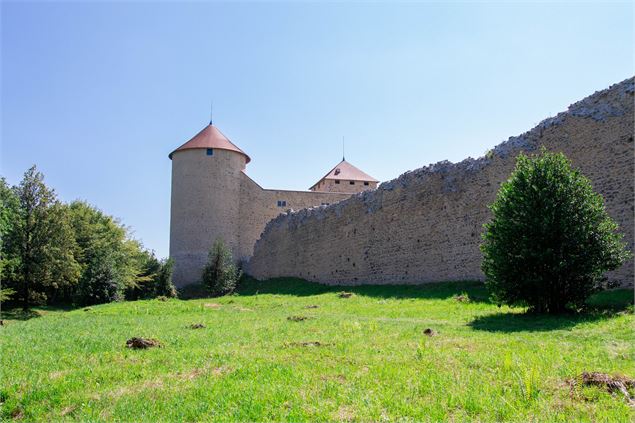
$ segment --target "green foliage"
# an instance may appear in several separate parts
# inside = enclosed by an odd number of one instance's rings
[[[563,154],[548,153],[543,149],[540,155],[531,158],[521,154],[518,158],[516,167],[509,180],[502,184],[495,202],[490,207],[494,218],[485,226],[482,269],[486,276],[486,283],[497,302],[512,305],[526,305],[538,312],[558,313],[569,307],[580,307],[591,294],[602,287],[604,273],[620,266],[628,256],[617,225],[606,213],[602,197],[593,191],[590,181],[572,166]]]
[[[152,269],[152,260],[158,266],[158,262],[154,256],[142,249],[139,242],[130,238],[127,228],[100,210],[82,201],[75,201],[68,206],[71,221],[78,247],[76,254],[83,269],[78,288],[74,293],[73,300],[80,304],[92,304],[122,299],[124,291],[137,288],[142,292],[146,281],[151,279],[156,269]],[[97,289],[96,293],[91,291]]]
[[[15,292],[15,290],[10,288],[4,288],[0,289],[0,303],[6,302],[9,301]]]
[[[44,184],[43,176],[34,166],[25,173],[22,181],[13,190],[18,202],[17,212],[2,245],[3,255],[13,264],[11,274],[7,281],[8,286],[15,289],[25,309],[32,302],[41,303],[53,299],[58,292],[75,284],[79,278],[81,269],[74,257],[73,253],[77,246],[68,219],[67,211],[57,200],[54,192]]]
[[[126,299],[132,300],[156,298],[161,296],[170,298],[178,296],[176,290],[172,283],[173,259],[162,260],[158,260],[153,252],[143,251],[142,255],[144,263],[142,267],[143,270],[141,274],[137,276],[137,280],[135,284],[126,291]]]
[[[15,272],[19,267],[19,256],[14,253],[13,255],[7,254],[8,239],[18,219],[19,207],[19,201],[13,190],[7,184],[5,178],[0,177],[0,281],[15,279]]]
[[[79,283],[72,296],[74,301],[83,305],[114,301],[122,299],[125,290],[137,287],[151,277],[153,270],[148,268],[149,253],[143,251],[140,244],[129,237],[127,228],[120,224],[113,218],[85,202],[76,201],[67,206],[77,245],[76,256],[82,268],[82,273]],[[154,260],[158,264],[157,260],[152,256]]]
[[[95,261],[86,267],[82,275],[81,281],[74,293],[74,298],[77,303],[83,305],[88,305],[104,303],[121,300],[122,298],[122,287],[120,281],[117,276],[117,266],[112,256],[97,257]]]
[[[126,288],[125,297],[128,300],[135,300],[152,298],[155,296],[156,286],[156,280],[161,267],[161,263],[151,251],[141,250],[138,258],[140,265],[140,272],[136,277],[135,282]]]
[[[173,269],[174,263],[173,259],[169,258],[169,259],[162,261],[156,280],[156,285],[155,296],[162,296],[170,298],[173,298],[177,296],[177,292],[175,287],[172,282]]]
[[[53,190],[49,189],[44,183],[42,174],[34,166],[25,173],[19,186],[10,188],[4,179],[0,177],[0,272],[2,287],[15,290],[11,300],[20,300],[25,308],[32,304],[46,304],[72,301],[79,304],[94,304],[122,299],[124,292],[137,290],[137,297],[155,296],[163,264],[151,253],[143,249],[140,243],[130,237],[128,229],[112,217],[85,202],[77,201],[67,205],[58,201]],[[162,295],[170,295],[169,285],[164,274],[161,289]]]
[[[214,243],[208,255],[208,262],[203,270],[202,281],[212,295],[224,295],[234,291],[237,285],[242,273],[233,261],[231,250],[225,244],[223,240],[219,238]]]

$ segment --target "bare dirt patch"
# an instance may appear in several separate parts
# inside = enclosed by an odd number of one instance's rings
[[[249,312],[253,311],[252,309],[244,307],[236,307],[235,306],[236,310],[243,312]]]
[[[326,343],[318,341],[306,341],[304,342],[295,342],[285,343],[284,346],[287,347],[320,347],[329,346],[333,344],[331,343]]]
[[[469,303],[470,301],[469,297],[465,294],[460,294],[462,295],[458,295],[454,296],[454,300],[458,302],[465,303]]]
[[[572,389],[578,386],[593,386],[601,388],[612,394],[621,393],[630,405],[630,406],[635,407],[635,397],[629,393],[629,389],[635,389],[635,379],[630,378],[622,375],[610,375],[598,372],[583,372],[581,375],[568,381],[569,385]]]
[[[316,309],[320,307],[316,305],[315,305],[308,305],[303,308],[308,309]]]
[[[308,317],[304,316],[290,316],[286,318],[288,319],[287,320],[295,322],[305,321],[305,320],[309,319]]]
[[[432,336],[436,336],[438,333],[434,330],[430,328],[427,328],[423,331],[424,335],[432,337]]]
[[[190,371],[185,373],[181,373],[177,374],[178,379],[192,380],[205,375],[210,375],[218,377],[231,372],[230,368],[226,366],[222,366],[211,368],[208,366],[201,368],[196,368]]]
[[[54,371],[50,373],[49,374],[49,379],[54,380],[64,376],[70,372],[66,371]]]
[[[70,405],[72,406],[68,406],[63,409],[60,414],[61,416],[65,416],[74,412],[77,408],[77,406],[75,405]]]
[[[134,385],[120,387],[108,393],[111,398],[119,398],[123,396],[127,396],[137,394],[145,390],[152,389],[158,389],[163,388],[164,384],[162,380],[158,379],[159,380],[150,380],[138,383]]]
[[[347,422],[355,420],[356,416],[356,415],[352,408],[348,406],[340,406],[338,410],[334,413],[332,415],[333,420]]]
[[[204,306],[206,308],[216,309],[220,309],[222,307],[221,304],[215,303],[205,303]]]
[[[345,376],[341,374],[336,374],[338,375],[324,375],[320,377],[321,380],[326,381],[334,381],[338,383],[342,384],[346,383],[346,378]]]
[[[339,293],[338,297],[341,298],[351,298],[354,294],[351,292],[347,292],[343,291]]]
[[[155,339],[134,337],[126,341],[126,347],[134,349],[145,349],[153,347],[160,347],[161,345],[159,341]]]
[[[192,324],[188,326],[191,329],[201,329],[207,327],[204,324],[200,323],[195,323],[197,324]]]
[[[10,414],[12,419],[16,420],[20,420],[24,418],[24,413],[22,409],[19,408],[15,408]]]

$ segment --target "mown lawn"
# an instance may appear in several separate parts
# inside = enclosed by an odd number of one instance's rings
[[[622,395],[612,395],[598,388],[572,387],[566,381],[586,370],[635,376],[633,290],[611,291],[592,298],[596,312],[556,317],[525,316],[522,309],[499,308],[488,302],[484,288],[478,283],[450,283],[419,287],[408,286],[344,288],[355,294],[348,299],[337,296],[343,288],[330,288],[297,280],[283,279],[260,283],[250,281],[238,294],[221,298],[117,303],[70,311],[45,309],[26,317],[18,313],[4,313],[5,325],[0,327],[1,357],[0,394],[2,419],[49,421],[71,420],[168,421],[317,421],[340,420],[375,421],[391,420],[566,421],[631,421],[635,415]],[[126,339],[135,336],[157,338],[163,345],[159,349],[133,350],[125,348]],[[438,333],[432,337],[423,333],[428,327]],[[200,329],[188,328],[198,322],[206,326]],[[299,321],[288,320],[290,316],[308,317]],[[456,300],[462,293],[469,301]]]

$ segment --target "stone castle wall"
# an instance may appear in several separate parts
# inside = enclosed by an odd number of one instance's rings
[[[177,287],[199,282],[213,242],[220,237],[227,244],[236,260],[244,260],[252,255],[254,244],[268,221],[291,209],[302,209],[323,204],[331,204],[349,198],[352,194],[277,190],[263,189],[245,174],[245,156],[236,152],[215,148],[213,155],[207,155],[205,148],[176,151],[172,157],[172,175],[170,241],[170,256],[175,260],[173,280]],[[284,205],[278,205],[278,201],[284,201]]]
[[[264,189],[243,172],[241,176],[239,248],[234,256],[242,260],[248,259],[253,253],[254,244],[264,229],[266,224],[281,213],[286,213],[289,209],[296,210],[327,204],[332,204],[350,197],[352,194],[342,193],[337,193]],[[285,201],[285,206],[278,206],[278,201]]]
[[[381,184],[377,190],[361,193],[333,205],[302,210],[281,215],[269,222],[255,246],[253,256],[247,266],[247,272],[259,279],[284,276],[293,276],[328,284],[352,284],[421,283],[468,279],[482,279],[480,249],[482,226],[491,217],[487,205],[493,202],[500,184],[509,177],[519,152],[534,152],[543,145],[550,150],[563,152],[592,182],[595,189],[604,196],[608,212],[619,224],[632,252],[634,235],[634,180],[633,105],[634,79],[631,78],[574,104],[566,111],[544,121],[530,131],[500,144],[482,158],[465,160],[459,163],[441,162],[403,174],[397,179]],[[625,284],[633,284],[633,260],[608,276]]]

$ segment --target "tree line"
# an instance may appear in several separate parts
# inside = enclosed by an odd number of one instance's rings
[[[18,185],[12,187],[0,176],[0,280],[2,284],[0,292],[0,302],[19,304],[26,309],[32,305],[55,304],[89,305],[121,300],[133,300],[160,296],[173,297],[177,295],[171,280],[173,264],[171,260],[161,260],[130,235],[130,230],[116,219],[84,201],[63,202],[58,199],[56,193],[44,183],[44,175],[34,166],[27,170]]]

